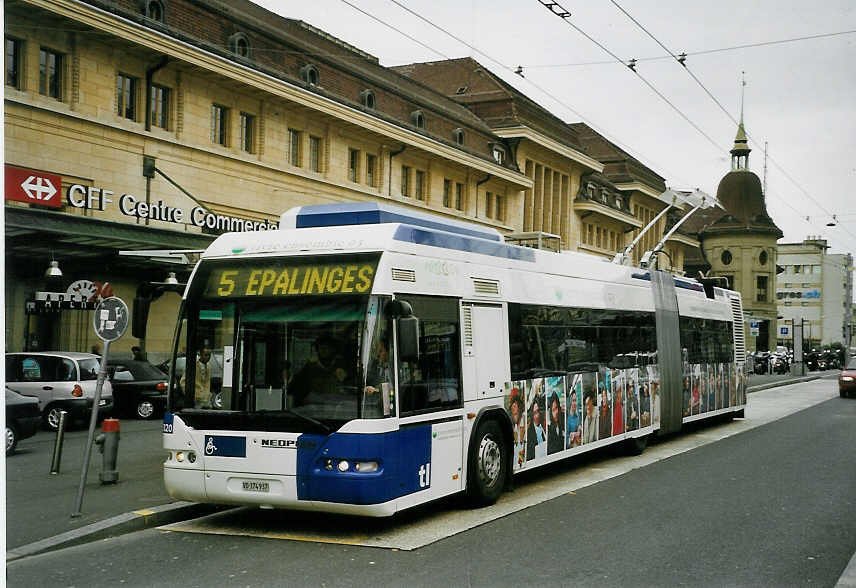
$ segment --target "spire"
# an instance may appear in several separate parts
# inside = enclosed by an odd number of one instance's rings
[[[740,117],[737,132],[731,153],[732,157],[732,171],[748,170],[748,156],[751,150],[748,145],[748,141],[744,126],[744,114],[745,92],[746,81],[745,80],[745,71],[741,82],[741,94]]]

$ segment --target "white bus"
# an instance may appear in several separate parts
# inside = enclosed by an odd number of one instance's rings
[[[466,492],[477,505],[493,503],[516,473],[617,442],[640,452],[651,434],[676,432],[689,420],[741,416],[746,402],[742,310],[740,294],[662,272],[622,266],[583,254],[544,251],[511,245],[492,229],[375,203],[306,206],[285,212],[278,230],[221,235],[202,255],[185,290],[174,346],[175,357],[187,357],[185,374],[171,374],[168,408],[164,418],[165,482],[170,496],[191,501],[383,516],[455,493]],[[222,378],[212,379],[206,360],[213,352],[223,359]]]

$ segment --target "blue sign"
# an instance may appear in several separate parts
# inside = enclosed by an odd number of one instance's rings
[[[246,457],[246,438],[233,436],[205,435],[205,443],[204,450],[206,456],[227,457]]]
[[[789,333],[789,327],[780,327],[780,334],[783,335],[788,335]]]

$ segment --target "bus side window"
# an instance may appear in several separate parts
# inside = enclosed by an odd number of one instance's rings
[[[399,407],[401,415],[437,411],[461,406],[460,347],[459,303],[457,299],[425,296],[405,295],[396,297],[411,304],[414,316],[419,317],[420,356],[417,362],[398,362]]]

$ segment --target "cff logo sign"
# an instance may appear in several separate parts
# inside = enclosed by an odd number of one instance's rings
[[[5,165],[5,199],[52,208],[61,208],[62,200],[60,191],[62,183],[62,178],[58,175]]]

